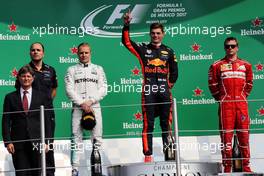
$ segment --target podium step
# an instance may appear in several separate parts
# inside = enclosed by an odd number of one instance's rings
[[[177,175],[176,170],[176,163],[174,162],[170,162],[160,161],[162,162],[142,163],[138,163],[119,165],[111,166],[107,168],[108,176],[175,176]],[[181,164],[181,176],[217,176],[221,171],[221,163],[197,162],[190,162],[186,163],[184,162],[182,163]]]

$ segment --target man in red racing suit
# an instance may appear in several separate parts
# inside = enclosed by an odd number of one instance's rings
[[[248,114],[248,105],[246,99],[252,89],[253,83],[252,67],[251,64],[237,57],[238,45],[237,39],[233,37],[230,37],[225,40],[224,44],[226,53],[226,57],[212,64],[209,70],[209,88],[211,92],[213,97],[219,102],[219,118],[221,141],[224,146],[222,152],[223,164],[224,168],[224,172],[231,172],[232,144],[233,132],[235,128],[238,138],[239,144],[239,148],[243,157],[242,164],[244,172],[251,172],[249,165],[250,152],[249,145],[249,124],[250,120]]]
[[[129,23],[131,19],[131,15],[129,11],[124,17],[125,24],[122,33],[122,42],[127,49],[139,59],[139,60],[144,78],[142,89],[142,102],[143,124],[142,140],[143,146],[143,152],[145,156],[145,162],[150,162],[153,160],[152,155],[152,140],[154,125],[155,116],[160,116],[160,124],[162,131],[163,149],[168,142],[169,133],[171,133],[172,113],[172,103],[171,89],[176,81],[178,76],[178,72],[177,61],[173,50],[166,46],[161,43],[163,38],[164,34],[163,26],[159,23],[155,23],[150,26],[150,30],[151,44],[137,44],[130,40],[129,33]],[[155,103],[165,103],[163,104],[155,105]],[[149,104],[151,105],[144,105]]]

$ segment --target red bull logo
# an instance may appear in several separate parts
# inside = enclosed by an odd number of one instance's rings
[[[167,74],[168,73],[168,69],[167,68],[163,68],[163,69],[159,67],[151,68],[150,68],[146,66],[145,67],[145,73],[156,73]]]
[[[148,65],[161,66],[166,66],[166,61],[164,61],[158,58],[156,58],[152,60],[148,60],[147,66]]]

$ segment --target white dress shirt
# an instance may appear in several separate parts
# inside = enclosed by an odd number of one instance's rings
[[[28,102],[28,109],[30,109],[31,102],[32,92],[32,87],[27,90],[22,89],[24,88],[20,88],[20,92],[22,103],[23,101],[24,91],[25,91],[29,92],[26,94]]]

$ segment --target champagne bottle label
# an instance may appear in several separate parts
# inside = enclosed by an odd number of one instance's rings
[[[97,146],[96,145],[96,141],[94,138],[93,143],[93,149],[91,155],[91,176],[102,176],[102,172],[101,159],[100,153]]]
[[[168,158],[171,159],[172,158],[172,154],[171,147],[169,147],[168,152]]]
[[[165,155],[165,161],[174,160],[175,160],[175,152],[173,146],[174,148],[173,144],[173,140],[171,136],[168,136],[166,145],[164,153]]]

